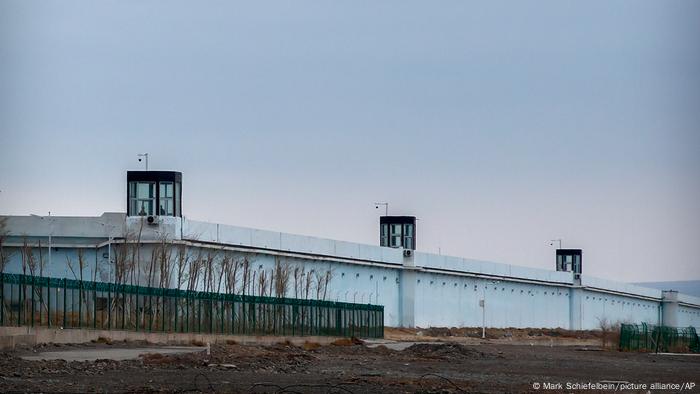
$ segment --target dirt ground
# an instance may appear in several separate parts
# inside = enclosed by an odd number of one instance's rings
[[[500,393],[505,392],[593,392],[589,390],[566,390],[566,383],[590,383],[612,381],[624,381],[636,384],[700,382],[700,356],[626,353],[588,345],[591,338],[580,338],[582,344],[570,346],[551,340],[532,342],[530,336],[513,335],[502,337],[493,332],[493,339],[483,340],[471,338],[475,343],[462,343],[459,338],[432,336],[416,331],[388,331],[387,340],[368,342],[344,340],[335,345],[321,346],[310,342],[301,347],[283,343],[268,347],[236,344],[212,345],[210,356],[205,351],[178,355],[144,354],[137,360],[116,361],[98,360],[93,362],[31,361],[20,358],[42,351],[126,347],[140,345],[129,343],[99,343],[84,345],[45,346],[33,349],[20,349],[0,354],[0,392],[205,392],[278,393],[447,393],[470,392]],[[403,336],[426,341],[420,343],[404,343],[391,340]],[[562,383],[563,390],[544,390],[544,383]],[[686,386],[683,392],[699,392]],[[653,391],[651,392],[678,392],[682,390]]]

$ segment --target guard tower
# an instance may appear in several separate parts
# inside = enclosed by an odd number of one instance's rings
[[[180,172],[168,171],[127,171],[127,216],[145,216],[149,217],[162,216],[166,216],[181,217],[181,191],[182,175]]]
[[[558,271],[573,272],[580,275],[582,271],[582,249],[556,249],[556,270]]]
[[[380,246],[409,249],[414,250],[416,249],[416,217],[412,216],[380,216]]]

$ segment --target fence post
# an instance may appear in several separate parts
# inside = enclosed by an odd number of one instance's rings
[[[31,310],[32,308],[31,315],[31,327],[34,327],[35,315],[35,295],[36,287],[35,283],[36,283],[34,274],[33,276],[32,274],[32,282],[31,303]]]
[[[210,292],[209,299],[210,309],[209,334],[214,333],[213,318],[214,307],[213,306],[214,294]]]
[[[67,309],[66,305],[67,301],[67,296],[66,292],[67,288],[66,278],[64,278],[63,281],[63,328],[66,328],[66,324],[67,320],[66,321],[67,313],[66,315]]]
[[[82,328],[82,299],[83,291],[82,293],[83,287],[83,281],[79,281],[79,307],[78,324],[78,328]]]
[[[0,273],[0,325],[4,325],[4,312],[5,307],[4,286],[4,273]]]
[[[122,298],[121,296],[122,302],[122,325],[121,329],[124,330],[125,328],[126,308],[125,288],[125,284],[122,284]]]
[[[139,287],[137,286],[135,290],[136,296],[136,307],[135,311],[136,321],[135,320],[136,326],[136,330],[138,333],[139,327]]]
[[[97,289],[96,282],[93,282],[93,329],[96,329],[96,323],[97,305],[96,299],[97,301]]]
[[[153,315],[152,298],[153,292],[151,287],[147,287],[149,302],[149,323],[148,332],[152,331],[153,321]]]
[[[175,297],[174,296],[175,302],[175,308],[174,325],[175,327],[174,332],[179,332],[178,319],[179,310],[180,302],[180,293],[178,288],[178,291]]]
[[[18,320],[17,325],[21,327],[22,319],[22,310],[24,309],[23,292],[24,294],[23,288],[24,278],[20,276],[19,287],[19,304],[20,306],[18,312]]]
[[[107,303],[108,313],[108,330],[111,330],[111,312],[112,306],[111,299],[112,285],[110,282],[108,285],[108,299]]]
[[[166,306],[165,297],[165,288],[161,288],[160,306],[161,316],[161,331],[165,333],[165,304]]]
[[[47,279],[47,323],[49,328],[51,327],[51,278]]]

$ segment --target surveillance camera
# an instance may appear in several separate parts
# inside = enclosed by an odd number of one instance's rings
[[[140,162],[143,160],[140,158],[137,160]]]
[[[374,207],[377,209],[380,207],[378,205]]]

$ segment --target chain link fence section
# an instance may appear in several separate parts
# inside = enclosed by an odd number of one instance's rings
[[[619,349],[623,351],[660,352],[687,353],[687,352],[700,353],[700,340],[694,327],[681,328],[651,325],[643,323],[638,325],[634,324],[622,324],[620,330],[620,340]]]

